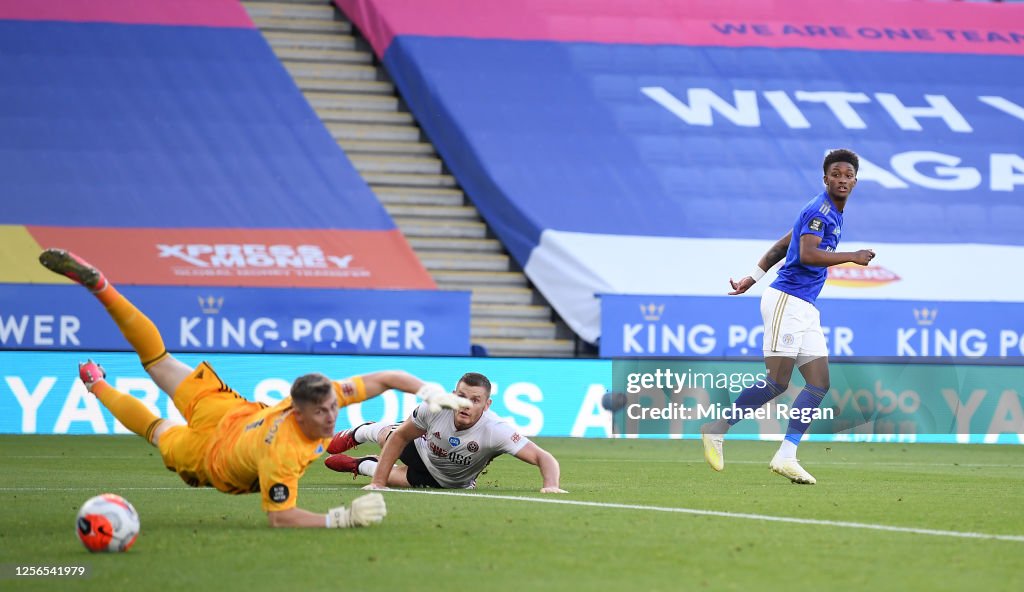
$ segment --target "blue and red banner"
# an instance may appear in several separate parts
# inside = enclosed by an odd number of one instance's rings
[[[1024,356],[1024,307],[1012,303],[876,300],[852,303],[841,299],[820,299],[816,302],[831,357],[1012,358],[1019,362]],[[731,296],[710,296],[622,295],[601,295],[601,356],[610,358],[741,357],[761,358],[762,354],[763,327],[758,298]]]
[[[35,259],[42,247],[70,248],[106,271],[115,282],[126,284],[346,288],[432,289],[436,286],[396,226],[309,104],[240,3],[234,0],[184,0],[180,2],[142,2],[134,0],[59,0],[51,2],[4,1],[0,3],[0,168],[6,195],[0,214],[0,283],[62,282],[40,269]]]
[[[470,353],[469,292],[428,290],[352,290],[279,288],[124,286],[118,289],[152,320],[161,332],[167,349],[172,352],[256,352],[463,355]],[[40,350],[125,350],[131,348],[101,305],[80,287],[19,284],[0,284],[0,349]]]

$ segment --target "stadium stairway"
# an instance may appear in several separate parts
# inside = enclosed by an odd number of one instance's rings
[[[483,345],[491,356],[571,357],[578,354],[575,341],[564,324],[554,322],[555,314],[511,259],[500,242],[494,239],[474,206],[467,199],[398,96],[395,88],[344,15],[327,0],[242,0],[242,4],[317,113],[400,228],[441,289],[472,290],[472,343]]]

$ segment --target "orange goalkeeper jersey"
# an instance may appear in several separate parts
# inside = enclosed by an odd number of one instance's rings
[[[309,439],[301,431],[293,415],[292,399],[288,397],[270,408],[258,403],[247,403],[225,415],[219,424],[217,432],[207,454],[206,467],[213,485],[221,491],[237,494],[257,492],[262,493],[262,506],[265,511],[280,511],[296,507],[298,481],[310,464],[324,452],[329,439]],[[340,406],[365,398],[365,385],[360,377],[355,377],[334,383]]]

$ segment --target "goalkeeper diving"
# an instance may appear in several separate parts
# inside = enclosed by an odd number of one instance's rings
[[[117,390],[106,381],[103,368],[91,360],[79,366],[79,376],[87,388],[126,427],[158,448],[165,466],[193,487],[212,487],[230,494],[259,493],[271,527],[362,527],[381,522],[386,514],[385,501],[379,493],[365,494],[322,515],[297,507],[298,481],[312,462],[323,454],[334,432],[339,408],[366,400],[391,389],[422,395],[425,410],[460,409],[471,405],[465,399],[426,385],[422,380],[403,371],[393,370],[370,373],[335,381],[317,372],[298,377],[291,386],[290,395],[274,406],[248,401],[226,384],[206,361],[193,369],[168,353],[156,325],[113,287],[100,271],[72,253],[51,248],[40,255],[42,265],[84,286],[100,301],[138,355],[143,367],[161,390],[168,393],[187,425],[155,416],[140,400]]]

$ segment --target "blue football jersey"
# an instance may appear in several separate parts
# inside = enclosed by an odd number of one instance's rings
[[[836,209],[826,191],[813,198],[801,211],[794,225],[791,239],[784,263],[778,273],[778,278],[770,285],[780,291],[802,299],[813,304],[821,290],[827,277],[827,267],[805,266],[800,261],[799,253],[800,237],[808,233],[822,238],[818,249],[829,251],[835,251],[839,243],[844,215]]]

